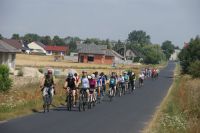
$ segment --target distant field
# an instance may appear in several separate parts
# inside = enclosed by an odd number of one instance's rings
[[[132,69],[135,73],[138,73],[140,68],[143,66],[141,65],[126,65],[120,64],[122,65],[117,65],[117,68],[113,68],[112,65],[102,64],[83,63],[76,63],[70,62],[63,60],[55,62],[54,60],[54,56],[49,56],[31,55],[17,54],[16,57],[16,66],[19,67],[26,67],[24,66],[30,67],[34,67],[39,68],[48,67],[64,69],[75,69],[79,72],[81,72],[83,69],[88,71],[91,72],[97,71],[106,73],[108,74],[114,71],[118,73],[120,73],[124,70],[128,69]]]
[[[17,54],[16,57],[16,65],[19,66],[26,66],[41,67],[45,67],[49,66],[54,67],[69,67],[67,68],[71,67],[80,68],[84,67],[99,68],[111,68],[111,65],[102,64],[98,64],[82,63],[78,63],[68,62],[64,60],[56,61],[58,62],[54,61],[54,56],[47,56],[33,55]]]

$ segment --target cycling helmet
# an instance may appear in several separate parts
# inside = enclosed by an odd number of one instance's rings
[[[91,78],[94,79],[95,78],[95,74],[91,74]]]
[[[47,74],[52,74],[52,70],[48,69],[47,72]]]
[[[88,79],[91,79],[92,78],[89,74],[88,77]]]
[[[68,75],[68,77],[73,77],[73,73],[69,72]]]
[[[82,72],[83,73],[87,73],[84,69]]]
[[[78,76],[78,74],[76,73],[74,73],[74,76]]]

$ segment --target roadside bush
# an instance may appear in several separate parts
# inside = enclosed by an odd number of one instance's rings
[[[41,68],[40,68],[37,70],[41,73],[43,73],[45,71]]]
[[[182,72],[188,74],[192,74],[191,71],[193,72],[194,69],[199,70],[198,66],[198,62],[195,66],[195,62],[199,60],[200,60],[200,37],[198,36],[194,39],[192,38],[188,44],[184,46],[184,47],[181,51],[178,57],[179,57],[181,66],[182,66]],[[197,72],[199,71],[195,71],[195,73],[193,73],[196,75],[191,75],[194,77],[198,76],[199,74],[195,74]]]
[[[189,68],[189,72],[192,76],[194,78],[200,78],[200,61],[199,60],[191,63]]]
[[[140,62],[140,57],[135,57],[133,60],[133,62]]]
[[[0,65],[0,90],[1,92],[5,92],[9,90],[12,86],[12,81],[9,77],[9,68],[5,65]]]

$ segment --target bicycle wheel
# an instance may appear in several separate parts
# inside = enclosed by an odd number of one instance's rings
[[[67,101],[67,110],[70,111],[72,110],[72,98],[71,93],[69,96],[68,94]]]
[[[113,89],[111,88],[109,96],[110,98],[110,103],[112,101],[113,95]]]
[[[82,93],[79,97],[79,112],[83,111],[83,98]]]

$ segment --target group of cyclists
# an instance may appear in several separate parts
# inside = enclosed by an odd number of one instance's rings
[[[136,75],[134,72],[130,71],[123,71],[121,75],[120,73],[119,75],[115,72],[113,72],[109,75],[104,74],[104,72],[99,73],[97,72],[91,73],[93,74],[88,74],[87,71],[83,70],[81,76],[80,76],[76,73],[68,72],[65,80],[63,88],[66,90],[66,98],[67,108],[68,110],[72,110],[72,108],[78,106],[79,110],[80,111],[85,110],[85,107],[91,108],[92,104],[94,107],[96,103],[100,103],[103,97],[107,95],[110,99],[112,102],[112,98],[117,95],[121,96],[126,94],[128,91],[128,93],[132,93],[136,88]],[[42,80],[41,85],[41,89],[43,97],[44,102],[43,107],[45,113],[45,111],[49,112],[49,108],[52,103],[52,99],[54,94],[56,93],[55,88],[55,84],[53,78],[52,70],[50,69],[49,69]],[[158,77],[159,70],[158,69],[154,69],[144,68],[146,69],[142,69],[138,76],[139,86],[140,87],[143,85],[144,79],[150,77],[154,78]]]

